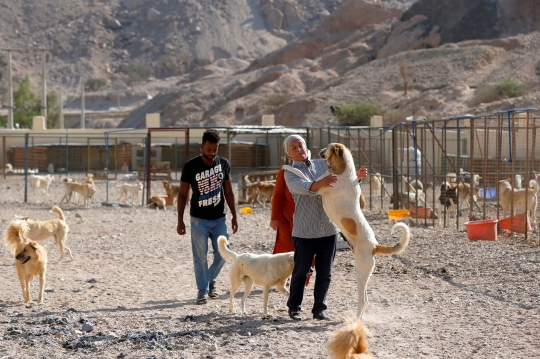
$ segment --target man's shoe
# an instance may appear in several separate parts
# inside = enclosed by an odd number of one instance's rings
[[[290,318],[296,321],[301,321],[302,319],[302,318],[300,314],[300,312],[295,312],[289,311],[289,314]]]
[[[215,286],[215,284],[211,283],[209,286],[209,291],[208,296],[211,298],[217,298],[220,294],[217,290]]]
[[[206,294],[202,294],[197,296],[196,303],[198,305],[202,305],[207,304],[208,298]]]
[[[319,320],[331,320],[331,317],[329,316],[323,311],[323,312],[316,314],[313,315],[313,318]]]

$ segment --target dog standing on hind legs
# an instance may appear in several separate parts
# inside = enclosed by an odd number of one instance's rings
[[[30,284],[35,277],[39,277],[39,288],[38,303],[42,305],[46,280],[45,276],[47,264],[47,253],[44,247],[24,236],[28,231],[28,227],[26,221],[21,219],[14,219],[7,228],[5,239],[6,244],[13,253],[15,261],[15,265],[20,283],[24,300],[30,302]]]

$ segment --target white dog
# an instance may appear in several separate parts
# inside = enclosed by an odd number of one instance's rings
[[[244,293],[241,304],[242,313],[245,313],[245,302],[251,291],[253,283],[263,286],[263,307],[264,315],[268,314],[268,300],[269,292],[272,287],[288,298],[289,292],[285,286],[286,280],[291,276],[294,266],[294,252],[281,253],[277,254],[263,254],[259,255],[246,253],[240,255],[227,248],[227,238],[219,235],[218,240],[219,252],[223,258],[233,260],[230,276],[231,286],[229,311],[233,313],[233,299],[241,284],[244,283]]]
[[[133,205],[134,200],[136,197],[138,201],[139,192],[141,192],[143,188],[143,184],[140,182],[138,180],[136,184],[125,183],[117,186],[118,192],[119,190],[118,200],[122,198],[123,195],[124,199],[122,203],[127,204],[127,198],[128,194],[131,194],[131,205]]]
[[[52,174],[44,175],[39,175],[31,174],[29,178],[30,186],[32,187],[32,191],[35,196],[35,189],[38,188],[42,191],[42,193],[48,196],[49,194],[49,189],[50,185],[54,180],[54,178]]]
[[[500,199],[503,210],[503,217],[506,217],[507,213],[513,214],[512,209],[514,212],[518,209],[522,209],[529,212],[533,225],[536,225],[536,211],[538,198],[537,195],[540,188],[539,184],[534,180],[530,180],[529,184],[529,188],[513,189],[509,182],[505,180],[501,180],[499,183],[499,187]]]
[[[323,207],[327,215],[339,228],[347,239],[354,254],[358,295],[358,306],[357,315],[361,318],[364,314],[367,301],[367,284],[375,266],[374,256],[378,254],[392,255],[402,252],[408,244],[410,237],[410,231],[407,225],[399,222],[392,227],[392,234],[401,229],[403,233],[398,243],[393,246],[379,244],[372,229],[361,211],[359,200],[361,192],[354,165],[354,161],[350,150],[341,143],[331,143],[327,147],[323,157],[327,160],[329,168],[327,173],[322,176],[326,176],[332,173],[338,176],[338,180],[333,187],[322,187],[317,193],[322,196]],[[283,166],[284,169],[288,170],[307,180],[301,172],[290,166]]]

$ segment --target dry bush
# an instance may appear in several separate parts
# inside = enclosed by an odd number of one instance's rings
[[[498,101],[503,99],[510,98],[519,97],[525,95],[528,91],[527,85],[519,82],[511,78],[507,78],[492,85],[484,85],[480,86],[477,90],[474,98],[471,102],[471,106],[475,106],[484,103],[488,103]]]

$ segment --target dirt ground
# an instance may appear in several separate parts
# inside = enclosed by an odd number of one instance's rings
[[[338,250],[331,286],[327,300],[332,321],[319,322],[311,319],[313,280],[306,291],[302,322],[289,320],[285,298],[275,291],[270,292],[270,318],[262,318],[262,289],[256,285],[247,302],[247,315],[238,312],[242,291],[235,296],[235,313],[229,313],[228,277],[230,262],[225,265],[217,281],[222,295],[202,306],[194,304],[196,291],[189,237],[176,235],[176,211],[172,206],[163,211],[137,206],[92,206],[89,210],[70,203],[62,205],[70,230],[67,243],[76,259],[57,262],[60,253],[51,238],[44,242],[49,258],[44,305],[37,305],[37,281],[32,284],[32,301],[27,305],[23,301],[11,254],[6,247],[0,247],[0,358],[296,358],[328,358],[327,343],[334,330],[340,326],[343,317],[356,312],[357,296],[352,253],[348,250]],[[372,353],[378,358],[538,358],[540,354],[540,251],[537,231],[524,241],[522,236],[502,233],[498,241],[469,241],[464,227],[440,229],[422,225],[411,226],[412,237],[408,248],[400,255],[378,257],[376,269],[368,286],[369,301],[364,322],[373,335],[369,342]],[[0,215],[2,234],[15,214],[42,220],[56,218],[50,210],[62,197],[63,189],[58,176],[52,186],[50,196],[29,193],[28,203],[22,203],[23,185],[19,176],[0,181]],[[275,233],[268,227],[270,210],[256,207],[251,215],[239,214],[239,232],[231,237],[233,250],[238,252],[269,253],[273,248]],[[391,236],[387,216],[367,210],[366,215],[381,243],[395,243],[399,235]],[[97,203],[105,200],[105,182],[98,182]],[[155,191],[160,192],[160,183],[155,182]],[[109,196],[117,196],[113,189],[109,188]]]

